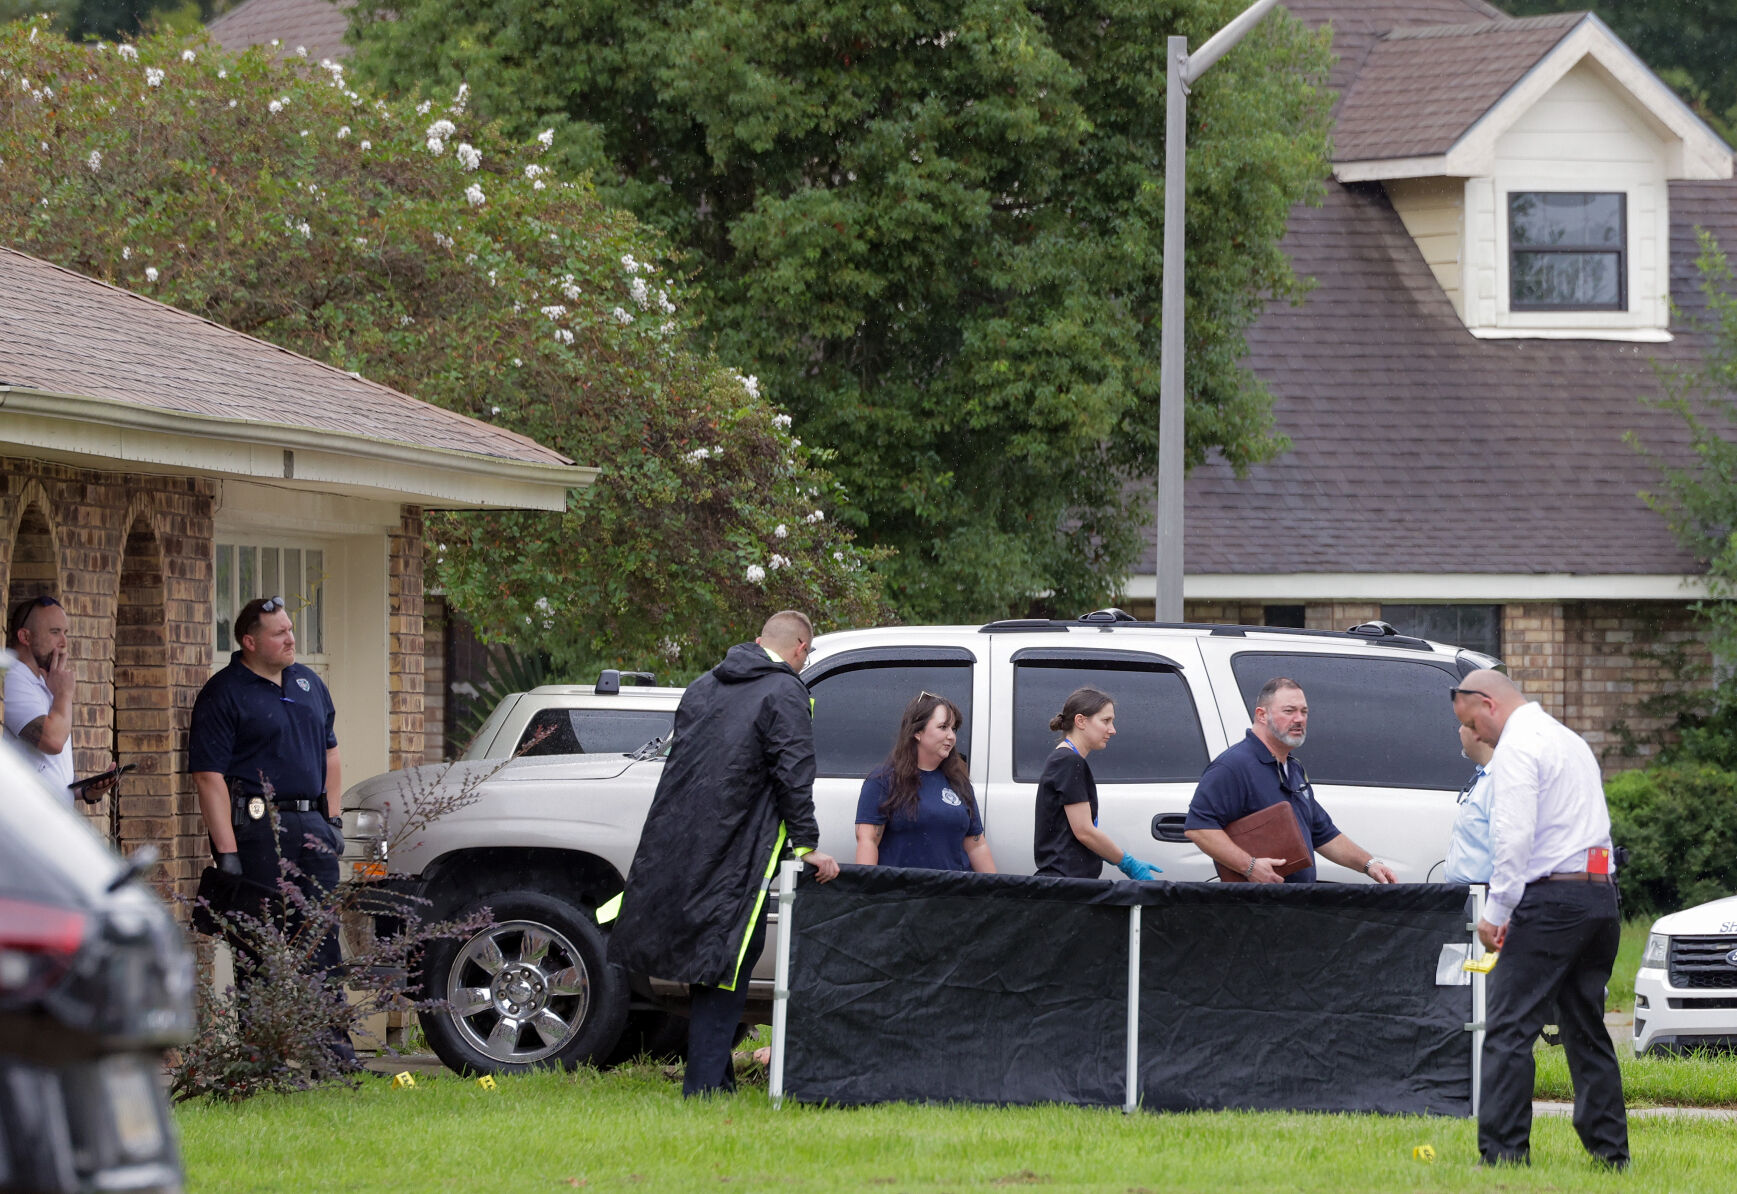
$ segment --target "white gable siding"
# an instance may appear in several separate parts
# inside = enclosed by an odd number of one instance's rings
[[[1461,284],[1461,257],[1464,240],[1463,212],[1464,188],[1458,179],[1402,179],[1386,182],[1385,189],[1390,201],[1455,310],[1464,318],[1465,312]]]
[[[1598,65],[1585,59],[1533,105],[1497,141],[1493,176],[1465,181],[1466,260],[1473,262],[1463,312],[1469,327],[1480,334],[1580,336],[1596,338],[1660,338],[1668,325],[1668,145],[1655,123],[1629,102]],[[1627,196],[1627,311],[1618,312],[1511,312],[1508,308],[1507,195],[1522,191],[1621,192]]]

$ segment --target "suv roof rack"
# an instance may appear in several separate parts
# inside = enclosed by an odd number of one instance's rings
[[[1287,627],[1228,624],[1150,621],[1137,619],[1120,609],[1108,608],[1088,613],[1075,620],[1047,619],[1007,619],[990,622],[978,628],[980,633],[1025,632],[1064,632],[1077,627],[1090,627],[1106,632],[1118,629],[1168,629],[1202,631],[1221,637],[1242,637],[1252,632],[1357,641],[1373,646],[1426,651],[1433,650],[1432,644],[1421,638],[1398,634],[1388,623],[1368,622],[1340,631]]]
[[[637,687],[652,687],[656,685],[655,674],[647,672],[622,672],[616,669],[603,669],[593,691],[599,695],[618,694],[624,680]]]

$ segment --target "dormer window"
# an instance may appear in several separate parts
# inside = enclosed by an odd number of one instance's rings
[[[1626,195],[1620,192],[1554,192],[1525,191],[1508,194],[1511,311],[1627,311],[1626,250]]]

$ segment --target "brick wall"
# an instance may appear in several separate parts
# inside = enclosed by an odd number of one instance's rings
[[[1560,603],[1506,604],[1502,612],[1501,653],[1507,672],[1530,698],[1536,700],[1553,716],[1564,718],[1568,688],[1567,629],[1564,606]]]
[[[420,508],[404,506],[399,528],[389,535],[389,616],[390,649],[389,666],[390,702],[389,710],[390,768],[394,770],[423,763],[425,747],[424,702],[425,659],[423,564],[423,522]]]
[[[424,712],[423,757],[425,762],[443,761],[447,756],[446,739],[448,702],[446,645],[448,612],[444,596],[425,593],[424,602]]]
[[[190,893],[208,851],[190,780],[185,775],[185,742],[193,700],[209,671],[213,484],[201,479],[98,472],[16,458],[0,458],[0,579],[9,603],[44,591],[59,597],[69,613],[70,647],[76,678],[73,742],[75,771],[81,775],[101,771],[118,759],[139,768],[123,782],[121,798],[83,809],[99,830],[126,850],[149,841],[163,853],[165,878]]]
[[[1380,603],[1335,601],[1331,602],[1312,602],[1305,605],[1305,628],[1315,630],[1344,631],[1352,626],[1381,618]]]
[[[1184,620],[1190,622],[1227,624],[1232,625],[1264,625],[1265,609],[1261,603],[1241,603],[1233,601],[1185,601]]]
[[[1571,604],[1564,609],[1564,666],[1567,682],[1564,721],[1581,733],[1601,756],[1608,772],[1641,766],[1657,749],[1653,742],[1638,742],[1634,754],[1623,755],[1623,738],[1612,728],[1621,723],[1635,736],[1654,736],[1669,720],[1643,713],[1641,707],[1648,698],[1682,687],[1683,680],[1670,654],[1679,649],[1690,670],[1705,669],[1711,659],[1691,613],[1684,603],[1598,602]]]

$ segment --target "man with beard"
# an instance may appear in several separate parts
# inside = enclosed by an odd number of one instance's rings
[[[1274,869],[1286,860],[1253,856],[1232,841],[1225,827],[1244,817],[1281,802],[1289,803],[1312,850],[1349,869],[1363,872],[1377,883],[1396,883],[1394,871],[1340,832],[1315,798],[1301,761],[1291,753],[1306,740],[1308,710],[1305,695],[1295,680],[1275,676],[1260,689],[1254,709],[1254,724],[1241,742],[1233,745],[1211,762],[1201,776],[1184,825],[1187,836],[1214,861],[1250,881],[1264,883],[1310,883],[1318,878],[1312,852],[1308,866],[1283,877]]]
[[[797,673],[805,663],[813,636],[810,620],[798,611],[783,611],[769,618],[755,642],[732,646],[723,662],[687,687],[676,713],[670,752],[645,823],[610,944],[610,960],[634,973],[690,984],[691,1007],[685,1097],[734,1090],[731,1045],[746,1004],[750,976],[763,945],[765,900],[786,846],[827,881],[838,874],[838,862],[821,852],[812,799],[815,760],[810,698]]]
[[[70,785],[74,778],[71,741],[72,713],[75,679],[68,652],[69,617],[57,599],[44,595],[25,600],[14,609],[8,623],[8,644],[18,657],[18,663],[6,672],[4,686],[6,739],[14,743],[52,789],[72,804]]]

